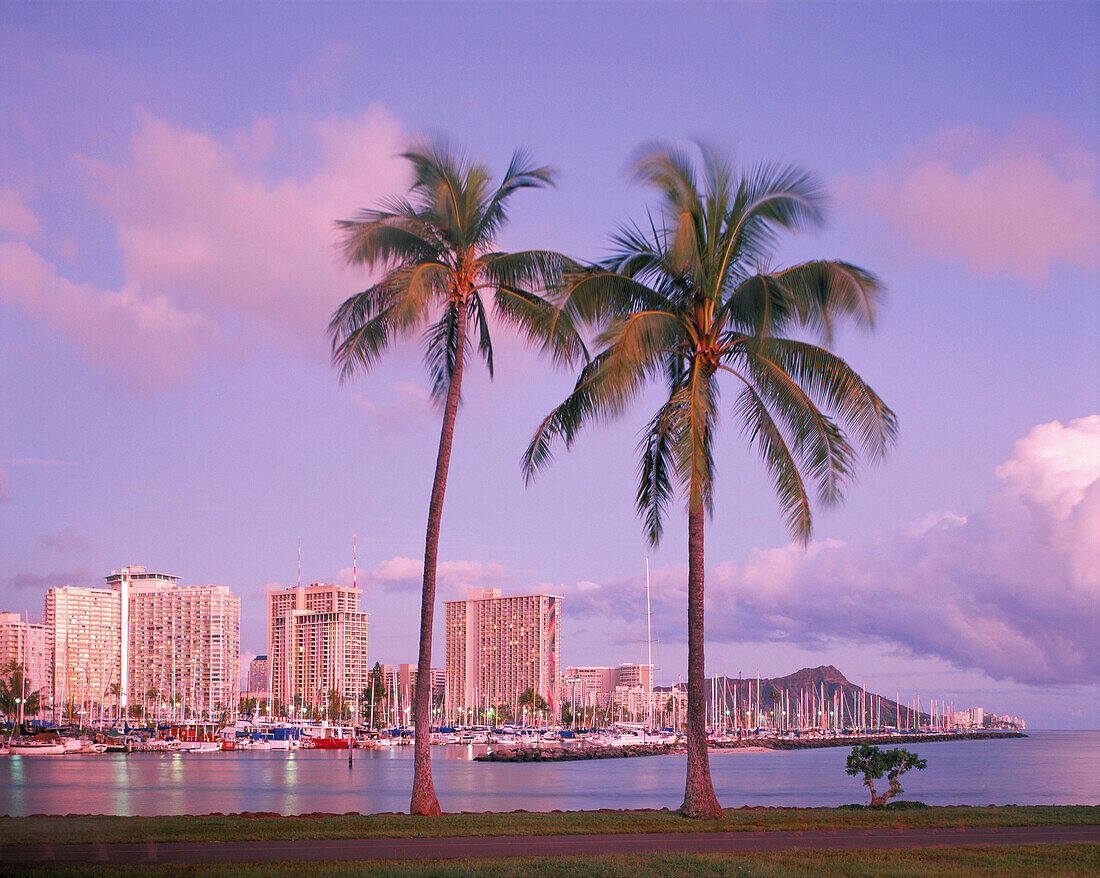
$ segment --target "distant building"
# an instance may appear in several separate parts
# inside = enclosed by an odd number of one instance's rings
[[[360,589],[343,585],[312,583],[314,584],[269,592],[269,687],[273,698],[285,710],[291,708],[300,713],[323,712],[328,702],[329,693],[335,690],[348,705],[354,705],[368,685],[370,668],[367,656],[369,614],[359,610]]]
[[[164,702],[177,711],[211,721],[236,714],[239,694],[240,629],[240,601],[225,585],[181,586],[177,576],[151,572],[140,566],[128,566],[105,577],[109,586],[120,591],[128,636],[124,641],[123,666],[128,685],[121,704],[143,704],[145,713],[156,713],[150,706]]]
[[[123,651],[121,592],[110,589],[63,586],[48,589],[45,600],[45,626],[50,645],[50,665],[53,689],[53,706],[67,721],[89,720],[106,705],[118,707],[121,702]]]
[[[592,666],[567,668],[564,675],[563,686],[564,697],[568,699],[575,710],[597,708],[604,710],[615,704],[622,706],[631,714],[637,713],[637,703],[647,704],[653,689],[653,666],[649,664],[623,663],[616,667],[600,667]]]
[[[48,709],[52,693],[49,642],[46,626],[22,620],[19,614],[4,612],[0,614],[0,667],[7,667],[12,661],[23,667],[28,696],[37,690],[39,694],[40,712]],[[21,692],[15,697],[23,697]]]
[[[445,601],[446,710],[449,715],[458,710],[487,709],[499,704],[514,705],[527,687],[546,701],[555,716],[560,702],[560,651],[561,597],[543,594],[503,597],[499,589],[470,588],[466,601]]]
[[[257,656],[249,662],[248,682],[248,689],[250,693],[262,692],[266,695],[269,691],[270,683],[268,655]]]
[[[401,664],[399,665],[382,665],[383,680],[386,688],[388,720],[395,725],[411,725],[418,671],[417,664]],[[431,702],[433,706],[442,702],[445,690],[445,670],[441,668],[431,668],[432,690]]]
[[[235,714],[238,695],[240,602],[225,586],[181,586],[177,576],[147,571],[144,567],[133,565],[111,572],[106,578],[108,588],[59,587],[49,589],[46,596],[46,627],[49,640],[54,704],[69,719],[90,719],[99,714],[118,715],[140,706],[143,715],[182,719],[185,715],[212,720]]]

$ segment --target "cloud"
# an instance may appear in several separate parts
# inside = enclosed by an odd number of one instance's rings
[[[115,383],[147,393],[187,382],[197,364],[214,357],[233,358],[256,342],[274,341],[308,356],[327,356],[326,323],[339,302],[364,285],[363,275],[345,269],[337,252],[333,222],[408,186],[407,166],[398,156],[410,139],[390,112],[375,104],[357,117],[291,123],[264,117],[246,129],[216,136],[141,113],[132,143],[132,160],[116,167],[81,156],[80,163],[88,175],[90,196],[114,222],[124,281],[114,290],[70,279],[23,240],[0,243],[0,301],[14,305],[72,341],[85,361],[104,369]],[[37,221],[12,190],[0,191],[0,227],[27,237],[38,230]]]
[[[51,573],[41,575],[30,573],[15,574],[10,581],[11,586],[16,589],[24,589],[44,592],[50,588],[70,585],[83,586],[102,585],[102,580],[92,574],[88,568],[81,566],[71,571]]]
[[[388,111],[376,104],[355,118],[333,118],[291,126],[261,118],[249,128],[220,138],[143,114],[133,141],[133,163],[118,167],[85,161],[95,182],[94,197],[117,221],[119,246],[126,277],[143,288],[160,290],[174,302],[194,308],[219,321],[244,320],[255,330],[318,356],[326,353],[326,326],[335,305],[362,286],[363,278],[345,271],[337,252],[334,222],[407,186],[407,168],[399,155],[409,142],[404,129]],[[274,176],[268,169],[273,165],[293,168]]]
[[[24,203],[20,194],[14,189],[6,188],[0,190],[0,231],[21,239],[31,238],[39,233],[41,228],[37,217]]]
[[[867,544],[820,541],[804,549],[794,545],[759,551],[743,564],[721,563],[707,572],[708,642],[780,641],[816,648],[830,641],[888,645],[916,657],[943,659],[955,666],[1023,684],[1093,683],[1100,679],[1100,654],[1095,648],[1095,632],[1100,629],[1100,467],[1100,416],[1094,416],[1037,426],[1017,442],[1009,459],[995,470],[998,484],[981,510],[965,517],[954,513],[936,513]],[[632,579],[567,590],[571,610],[596,618],[642,619],[639,581]],[[654,571],[654,612],[667,618],[683,617],[686,570],[676,568]]]
[[[6,471],[0,466],[0,503],[10,502],[11,496],[8,483],[8,477]]]
[[[962,261],[972,273],[985,276],[1008,275],[1044,286],[1056,264],[1096,271],[1100,266],[1100,199],[1096,190],[1098,156],[1076,142],[1068,132],[1044,120],[1030,117],[1002,137],[970,126],[943,131],[913,149],[894,166],[880,166],[867,175],[842,177],[836,187],[842,202],[883,217],[903,235],[916,255]]]
[[[437,567],[437,590],[453,597],[464,597],[467,587],[498,587],[506,580],[506,571],[502,564],[463,560],[441,561]],[[391,588],[422,585],[424,563],[420,560],[398,556],[378,563],[367,575],[368,581]]]
[[[147,295],[140,286],[128,285],[117,291],[100,290],[89,284],[74,284],[57,273],[56,268],[23,242],[0,243],[0,301],[19,306],[28,317],[42,322],[74,342],[84,360],[103,368],[115,383],[143,392],[158,390],[184,380],[195,363],[215,347],[219,331],[205,316],[194,310],[181,310],[163,295]]]
[[[352,403],[368,414],[370,422],[384,428],[390,433],[420,425],[425,416],[434,414],[433,404],[429,390],[407,382],[394,382],[391,399],[384,402],[370,400],[358,393],[353,394]]]
[[[67,528],[56,534],[43,534],[40,538],[41,544],[45,547],[64,554],[73,553],[90,549],[90,542],[78,536],[71,529]]]

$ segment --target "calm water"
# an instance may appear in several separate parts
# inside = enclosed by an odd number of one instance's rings
[[[407,810],[412,772],[411,748],[389,751],[357,751],[349,770],[346,751],[223,753],[200,755],[146,753],[70,755],[62,757],[8,757],[0,759],[0,815],[84,813],[142,815],[256,811],[298,814],[316,811],[376,813]],[[548,764],[472,763],[472,747],[434,747],[432,776],[445,811],[483,811],[677,807],[682,799],[685,765],[684,755]],[[903,776],[904,797],[935,804],[1100,804],[1100,731],[1037,731],[1028,738],[908,744],[929,762],[928,770]],[[723,751],[711,753],[712,776],[722,805],[827,806],[866,801],[865,787],[845,773],[846,747],[814,750],[755,753]]]

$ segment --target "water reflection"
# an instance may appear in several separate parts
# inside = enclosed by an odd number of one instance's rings
[[[167,814],[254,811],[290,814],[316,811],[372,813],[407,810],[412,776],[412,747],[357,752],[350,770],[345,751],[232,752],[203,755],[142,753],[122,754],[72,754],[61,757],[11,757],[0,759],[0,814],[65,813]],[[433,775],[443,808],[451,811],[678,807],[682,797],[685,758],[681,755],[550,764],[472,763],[471,755],[485,748],[460,745],[433,748]],[[909,744],[930,762],[928,770],[905,775],[905,796],[934,804],[1027,804],[1094,803],[1100,799],[1100,732],[1039,732],[1026,739]],[[863,800],[865,789],[844,773],[845,748],[762,753],[714,752],[711,756],[712,773],[720,801],[727,805],[833,805]]]

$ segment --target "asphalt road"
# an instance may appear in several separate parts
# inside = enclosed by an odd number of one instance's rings
[[[0,848],[0,867],[59,864],[211,864],[224,863],[350,861],[398,861],[464,858],[568,856],[668,853],[743,853],[772,851],[886,849],[1033,844],[1100,843],[1100,825],[969,828],[893,829],[703,833],[605,834],[583,835],[329,840],[307,840],[7,846]]]

